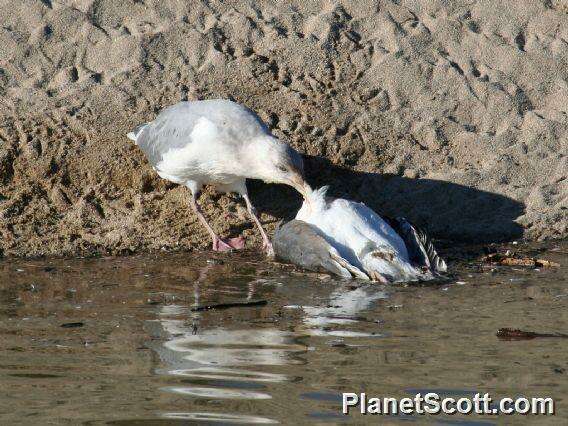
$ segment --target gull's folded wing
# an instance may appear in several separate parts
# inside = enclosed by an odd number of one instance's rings
[[[338,253],[336,249],[327,242],[315,226],[299,220],[292,220],[277,229],[273,242],[275,253],[278,259],[290,262],[309,270],[316,271],[326,271],[345,278],[351,278],[370,279],[367,275],[359,269],[351,264]]]

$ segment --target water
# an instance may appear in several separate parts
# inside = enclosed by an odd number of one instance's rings
[[[461,250],[450,263],[455,275],[449,281],[425,286],[382,286],[301,273],[286,266],[267,262],[252,254],[210,255],[183,254],[119,258],[54,260],[3,260],[0,265],[0,424],[193,424],[197,422],[229,424],[299,424],[388,423],[493,424],[505,422],[567,423],[568,339],[546,338],[522,341],[500,341],[495,335],[499,328],[508,327],[540,332],[568,332],[567,242],[539,246],[510,246],[562,264],[560,268],[534,269],[504,267],[488,268],[467,260],[478,248]],[[396,416],[383,418],[341,415],[341,392],[365,392],[371,396],[411,397],[416,393],[431,391],[456,397],[487,391],[496,399],[506,396],[550,396],[556,399],[555,418],[475,416]],[[195,307],[220,303],[266,300],[266,305],[197,311]]]

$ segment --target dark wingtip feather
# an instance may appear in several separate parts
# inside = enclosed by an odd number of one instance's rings
[[[421,266],[427,266],[432,272],[442,273],[447,271],[447,266],[444,260],[438,254],[429,235],[422,229],[414,225],[404,218],[401,217],[394,219],[389,218],[388,222],[403,239],[408,250],[411,261]]]

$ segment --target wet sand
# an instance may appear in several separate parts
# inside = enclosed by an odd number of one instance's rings
[[[358,424],[380,421],[397,424],[402,421],[494,424],[508,421],[557,425],[568,419],[566,402],[568,365],[566,358],[568,339],[546,338],[506,342],[495,337],[498,329],[506,327],[546,333],[568,333],[567,286],[568,245],[564,242],[545,245],[512,245],[508,248],[561,263],[561,267],[539,269],[480,265],[478,247],[463,247],[449,262],[454,275],[447,281],[423,286],[382,286],[302,273],[287,266],[268,263],[250,253],[227,255],[171,254],[117,258],[42,260],[3,260],[0,264],[0,379],[4,390],[0,398],[0,422],[8,424],[186,424],[187,420],[216,419],[228,423],[334,423],[349,420]],[[506,396],[550,396],[556,399],[557,415],[552,418],[471,416],[407,417],[379,419],[354,415],[347,419],[340,414],[340,394],[349,391],[381,396],[405,397],[428,390],[456,397],[487,391],[496,399]],[[194,308],[225,302],[267,301],[265,305],[200,311]]]

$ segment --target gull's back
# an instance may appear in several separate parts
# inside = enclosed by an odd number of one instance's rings
[[[364,279],[369,279],[367,275],[343,258],[339,253],[325,238],[322,233],[316,226],[300,220],[293,220],[279,227],[278,227],[274,235],[273,243],[276,255],[279,259],[290,262],[312,271],[327,271],[346,278],[354,277]]]
[[[190,144],[198,145],[204,149],[210,149],[212,144],[217,145],[223,145],[226,152],[238,149],[239,145],[251,140],[251,138],[269,133],[267,128],[253,111],[232,101],[220,99],[212,100],[181,102],[165,109],[152,121],[138,127],[129,137],[134,140],[146,155],[153,167],[160,163],[168,152],[185,148]]]

